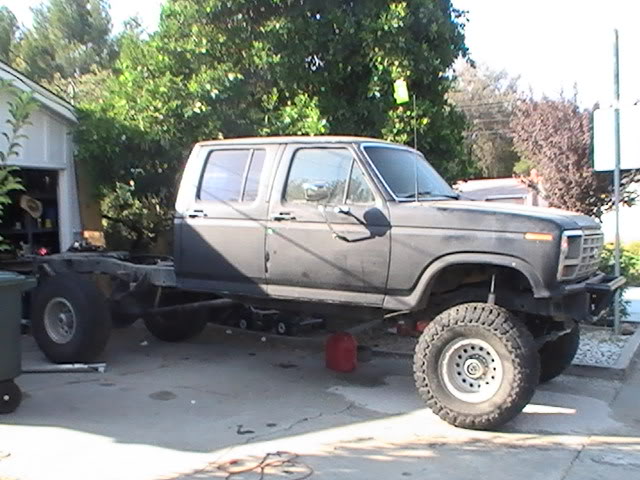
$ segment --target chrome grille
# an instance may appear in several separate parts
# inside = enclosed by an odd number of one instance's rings
[[[589,233],[585,232],[582,243],[582,248],[580,260],[575,277],[578,278],[583,278],[591,276],[598,270],[600,263],[601,255],[604,245],[604,237],[603,232],[599,231],[595,233]]]

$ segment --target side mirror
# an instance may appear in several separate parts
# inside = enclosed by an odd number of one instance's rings
[[[316,202],[324,200],[329,198],[329,185],[325,182],[312,182],[308,183],[304,183],[303,187],[305,198],[308,201]]]

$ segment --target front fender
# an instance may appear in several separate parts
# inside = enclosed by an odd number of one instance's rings
[[[491,265],[510,268],[519,271],[527,278],[531,287],[535,298],[546,298],[552,295],[538,274],[532,266],[524,260],[507,255],[478,253],[459,253],[444,256],[434,261],[425,269],[412,292],[407,295],[386,295],[382,308],[393,310],[415,310],[425,306],[430,294],[433,279],[445,268],[455,265],[469,264],[482,265]]]

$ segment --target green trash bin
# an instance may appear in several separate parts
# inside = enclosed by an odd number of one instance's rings
[[[9,272],[0,272],[0,414],[11,413],[20,405],[22,395],[19,388],[13,380],[21,374],[21,346],[22,293],[36,285],[35,279]]]

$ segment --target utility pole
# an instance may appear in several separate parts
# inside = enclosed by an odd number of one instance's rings
[[[620,217],[619,219],[620,207],[621,159],[620,117],[620,104],[619,51],[619,34],[617,28],[614,31],[614,119],[615,151],[614,186],[615,222],[615,275],[620,277],[621,273]],[[620,293],[618,290],[615,295],[614,304],[614,332],[617,336],[620,332]]]
[[[414,138],[414,149],[418,150],[417,149],[418,147],[418,132],[417,134],[418,128],[417,107],[417,100],[415,92],[413,95],[413,116]]]

